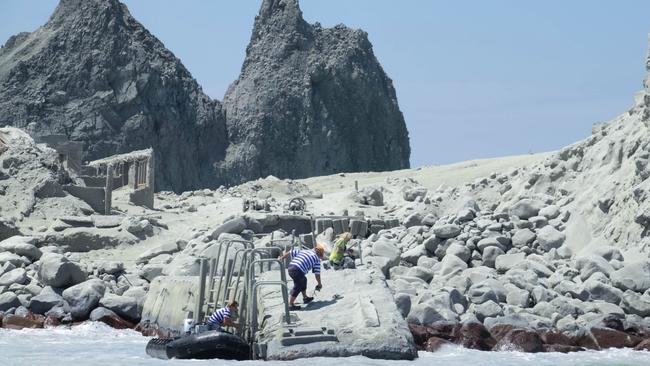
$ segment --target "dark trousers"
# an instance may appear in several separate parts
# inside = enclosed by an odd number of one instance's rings
[[[291,265],[288,269],[289,276],[292,278],[294,284],[290,294],[293,297],[297,297],[300,292],[307,290],[307,279],[305,275],[299,268]]]

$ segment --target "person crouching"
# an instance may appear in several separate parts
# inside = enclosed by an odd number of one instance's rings
[[[313,297],[309,297],[306,292],[307,288],[307,280],[306,275],[310,270],[314,273],[317,283],[316,290],[320,290],[322,287],[320,272],[321,268],[321,260],[324,256],[324,246],[318,243],[313,250],[300,250],[294,249],[277,258],[282,261],[290,255],[292,259],[288,267],[288,272],[293,281],[293,287],[290,294],[289,305],[291,310],[299,310],[300,306],[295,305],[295,300],[300,292],[303,296],[303,303],[307,304],[313,300]]]
[[[230,301],[226,307],[219,309],[212,313],[207,322],[208,328],[212,330],[222,331],[222,326],[232,327],[236,327],[237,325],[232,319],[234,313],[237,313],[238,309],[238,303],[235,301]]]

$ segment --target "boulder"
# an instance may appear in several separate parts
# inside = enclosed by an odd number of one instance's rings
[[[537,236],[532,230],[528,229],[519,229],[514,234],[511,239],[513,246],[517,248],[521,248],[525,246],[529,246],[532,242],[533,243]]]
[[[199,260],[197,257],[183,253],[178,253],[180,254],[175,255],[172,261],[167,265],[163,269],[163,275],[170,276],[196,276],[199,274],[200,266]]]
[[[131,287],[123,293],[122,296],[126,297],[130,297],[135,299],[138,307],[138,314],[142,314],[142,310],[148,291],[143,287]]]
[[[490,246],[485,248],[484,247],[482,257],[483,265],[488,267],[493,268],[495,267],[495,263],[499,256],[504,255],[504,251],[500,248],[495,246]]]
[[[589,331],[601,349],[614,348],[633,348],[642,340],[637,337],[629,335],[622,331],[603,327],[592,327]]]
[[[363,188],[359,191],[352,192],[350,197],[353,201],[364,205],[377,206],[383,206],[384,200],[382,189],[379,187],[369,187],[371,186]]]
[[[7,251],[8,252],[0,252],[0,265],[4,265],[6,263],[10,263],[16,267],[22,267],[30,265],[31,261],[27,258]]]
[[[488,284],[484,283],[477,283],[470,287],[467,293],[467,297],[472,303],[477,304],[481,304],[490,300],[498,303],[499,299],[496,293]]]
[[[119,261],[104,261],[106,262],[102,262],[97,266],[97,270],[98,274],[106,274],[113,275],[118,274],[124,271],[124,263]]]
[[[463,242],[454,242],[447,247],[446,254],[444,255],[454,255],[459,258],[465,262],[468,262],[471,257],[471,252],[466,246],[461,243]]]
[[[135,324],[129,322],[119,316],[114,312],[109,309],[103,307],[99,307],[90,312],[89,319],[92,321],[97,321],[102,322],[108,325],[113,328],[118,329],[131,329],[135,328]]]
[[[443,241],[441,239],[434,236],[430,236],[430,237],[424,240],[422,244],[429,253],[435,253],[438,247]]]
[[[527,308],[531,306],[530,292],[523,289],[515,288],[508,292],[506,297],[506,301],[508,305],[516,306],[522,308]]]
[[[543,216],[550,220],[557,218],[560,214],[560,210],[559,206],[555,205],[549,205],[539,210],[538,215]]]
[[[163,275],[163,271],[165,268],[165,264],[160,264],[150,263],[152,264],[147,264],[142,267],[138,273],[140,277],[148,281],[148,282],[152,282],[156,277]]]
[[[519,263],[526,259],[526,253],[514,253],[512,254],[505,254],[497,256],[495,260],[495,266],[496,270],[500,273],[504,273],[515,267]]]
[[[407,276],[418,278],[428,283],[433,279],[434,273],[430,270],[424,267],[414,266],[409,269],[406,273]]]
[[[492,300],[488,300],[478,305],[474,306],[474,313],[480,322],[487,318],[492,318],[503,315],[503,309],[496,302]]]
[[[606,260],[610,262],[614,260],[624,262],[624,256],[618,248],[611,246],[605,246],[596,248],[592,251],[593,255],[601,256]]]
[[[401,254],[401,260],[413,264],[417,264],[418,260],[421,256],[425,256],[427,255],[427,251],[424,245],[420,244],[408,250]]]
[[[138,306],[136,301],[134,298],[125,296],[120,296],[113,294],[107,293],[99,300],[99,305],[112,311],[121,317],[131,320],[136,321],[140,319],[140,314],[138,311]]]
[[[532,330],[524,329],[512,329],[498,341],[494,348],[495,350],[502,351],[515,351],[531,353],[544,352],[543,343],[538,333]]]
[[[41,315],[28,314],[24,316],[12,314],[6,315],[2,320],[2,327],[8,329],[20,330],[23,329],[34,329],[43,328],[44,326],[45,317]]]
[[[18,236],[14,236],[0,242],[0,252],[5,251],[13,253],[17,255],[27,257],[32,261],[36,261],[41,257],[42,253],[34,244],[36,242],[36,238],[32,237]]]
[[[22,305],[16,294],[12,292],[5,292],[1,294],[0,295],[0,312],[4,312],[12,308],[16,308]]]
[[[247,228],[247,224],[244,217],[239,216],[239,217],[234,218],[225,222],[218,227],[211,233],[210,238],[214,240],[217,240],[221,234],[226,233],[234,234],[238,234]],[[162,254],[161,252],[157,254]]]
[[[86,280],[87,276],[85,272],[76,264],[68,260],[67,258],[60,254],[54,253],[44,253],[40,260],[39,264],[38,277],[40,282],[45,285],[59,288],[63,288],[81,283]]]
[[[437,312],[431,304],[423,303],[416,305],[412,307],[407,319],[408,324],[429,325],[435,322],[441,321],[445,320],[443,316]]]
[[[469,267],[468,266],[467,263],[462,260],[454,255],[449,255],[444,257],[441,262],[440,270],[440,274],[444,276],[452,274],[461,272]]]
[[[461,227],[455,224],[445,224],[434,228],[434,233],[437,238],[444,239],[448,239],[457,237],[461,232]]]
[[[588,293],[591,300],[600,300],[616,304],[620,302],[623,295],[623,292],[620,290],[603,282],[592,279],[588,279],[588,280],[584,282],[584,290]]]
[[[567,236],[553,227],[549,225],[543,227],[537,231],[537,241],[541,249],[545,251],[549,251],[554,248],[556,249],[560,247],[564,242]]]
[[[580,271],[580,278],[584,281],[591,277],[594,273],[601,273],[609,277],[614,270],[610,263],[600,256],[594,255],[590,255],[588,256],[580,257],[576,259],[575,267]]]
[[[611,273],[610,278],[614,286],[622,290],[631,290],[637,292],[644,292],[650,288],[650,261],[644,261],[626,264],[625,267]]]
[[[496,343],[496,341],[482,324],[477,322],[468,322],[470,323],[465,323],[453,333],[456,344],[460,345],[465,348],[486,351],[491,350]]]
[[[543,206],[543,203],[541,201],[530,199],[522,199],[509,208],[508,212],[510,216],[516,216],[522,220],[526,220],[531,217],[537,216],[540,210]]]
[[[635,314],[641,317],[650,317],[650,296],[637,294],[636,292],[630,290],[626,290],[622,295],[620,304],[627,314]]]
[[[57,306],[66,307],[63,297],[56,292],[52,287],[48,286],[43,289],[39,294],[31,298],[28,308],[35,314],[45,314],[53,308]]]
[[[407,228],[409,228],[422,225],[422,219],[423,219],[421,214],[417,212],[415,212],[404,219],[403,225]]]
[[[10,286],[14,284],[24,285],[28,280],[25,268],[17,268],[7,272],[0,276],[0,286]]]
[[[488,247],[496,247],[500,249],[505,252],[505,248],[503,244],[499,241],[497,237],[488,237],[480,240],[477,244],[477,248],[481,253]]]
[[[422,200],[426,197],[428,190],[427,188],[423,187],[411,187],[413,188],[408,188],[403,191],[403,196],[404,200],[411,202],[415,201],[419,196]]]
[[[390,266],[395,266],[399,264],[401,254],[399,248],[393,243],[385,239],[381,238],[373,244],[372,249],[372,255],[387,258],[392,265]]]
[[[96,279],[92,279],[73,286],[63,291],[62,295],[65,301],[67,301],[70,306],[70,313],[75,320],[86,320],[92,309],[96,307],[100,300],[104,295],[106,287],[103,281]]]
[[[412,297],[407,294],[401,293],[399,293],[394,296],[395,303],[401,315],[405,318],[407,317],[411,309],[412,301],[411,302],[411,298]]]

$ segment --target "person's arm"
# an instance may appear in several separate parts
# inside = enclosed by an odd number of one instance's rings
[[[278,257],[278,260],[282,261],[283,260],[290,256],[290,255],[295,256],[295,252],[296,253],[298,252],[294,249],[292,249],[286,252],[282,255]]]
[[[225,317],[223,323],[224,326],[232,327],[236,327],[237,325],[231,318],[227,317]]]

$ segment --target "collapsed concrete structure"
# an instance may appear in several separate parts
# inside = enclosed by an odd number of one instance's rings
[[[154,152],[152,148],[107,157],[82,165],[83,147],[83,142],[69,141],[65,135],[46,135],[34,137],[36,142],[43,143],[55,150],[59,155],[59,160],[73,177],[76,178],[74,183],[63,186],[63,190],[89,204],[96,212],[110,215],[113,191],[126,186],[133,191],[129,193],[129,201],[136,205],[154,209]]]

